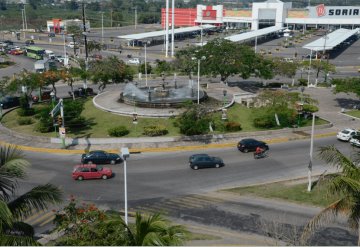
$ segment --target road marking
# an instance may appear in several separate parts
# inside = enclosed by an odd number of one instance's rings
[[[167,152],[188,151],[199,150],[221,148],[225,148],[236,147],[237,142],[233,142],[229,143],[215,143],[199,145],[183,146],[167,147],[143,148],[129,148],[130,152],[138,152],[142,153],[149,152]],[[26,151],[45,153],[71,154],[82,154],[87,152],[84,150],[75,150],[61,149],[43,148],[27,146],[13,144],[2,141],[0,141],[0,145],[15,145],[20,149]],[[278,138],[272,138],[263,140],[270,144],[286,142],[296,140],[309,139],[309,137],[280,137]],[[331,133],[315,134],[314,137],[317,138],[321,138],[334,136],[338,133],[335,132],[329,132]],[[117,149],[104,149],[105,151],[110,152],[118,153],[120,151]]]

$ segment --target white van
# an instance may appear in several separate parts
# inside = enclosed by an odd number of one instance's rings
[[[49,50],[45,50],[45,52],[46,56],[50,59],[55,59],[55,55],[53,51]]]

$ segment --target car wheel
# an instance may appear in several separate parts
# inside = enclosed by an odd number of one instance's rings
[[[106,180],[108,178],[107,175],[102,175],[102,179]]]
[[[220,168],[220,164],[216,164],[215,166],[216,168]]]
[[[84,178],[81,176],[80,175],[77,179],[80,181],[82,181]]]
[[[110,163],[111,165],[115,165],[116,161],[115,163],[115,160],[111,160]]]
[[[245,148],[243,151],[244,153],[248,153],[249,151],[249,150]]]
[[[198,170],[200,168],[196,165],[194,166],[193,167],[194,170]]]
[[[88,161],[88,162],[86,163],[90,165],[94,163],[92,161]]]

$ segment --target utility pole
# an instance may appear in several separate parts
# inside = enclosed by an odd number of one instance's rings
[[[148,86],[147,69],[147,48],[146,50],[147,46],[147,43],[145,43],[145,76],[146,86]]]
[[[113,25],[113,9],[111,9],[110,12],[110,23],[111,21],[110,26],[111,28]]]
[[[102,47],[104,44],[104,27],[103,23],[104,19],[104,12],[101,12],[102,16],[102,42],[101,40]]]
[[[88,58],[87,35],[86,25],[85,14],[85,4],[83,1],[82,6],[82,13],[83,27],[83,31],[85,47],[85,69],[87,73],[88,67]],[[86,91],[87,87],[87,81],[85,78],[84,83],[84,88]]]
[[[26,4],[24,3],[23,7],[24,11],[24,15],[25,27],[26,31],[28,29],[27,24],[26,11]]]
[[[135,6],[134,9],[135,13],[134,26],[135,30],[137,27],[137,6]]]
[[[310,152],[310,159],[308,167],[308,192],[310,192],[312,188],[312,180],[311,182],[312,176],[312,171],[313,153],[313,147],[314,137],[315,115],[313,112],[312,125],[311,135]]]

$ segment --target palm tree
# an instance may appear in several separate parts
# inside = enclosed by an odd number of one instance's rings
[[[328,193],[337,195],[339,199],[335,201],[325,208],[308,223],[305,228],[301,238],[304,243],[315,229],[333,220],[340,214],[345,215],[348,219],[349,226],[358,231],[358,245],[360,245],[360,167],[357,165],[360,160],[360,153],[356,152],[353,156],[349,158],[344,155],[337,149],[333,146],[328,146],[324,147],[321,147],[319,151],[319,157],[329,164],[339,169],[340,173],[328,175],[325,179],[329,184]]]
[[[37,245],[37,243],[34,239],[34,231],[31,225],[27,224],[21,221],[33,213],[33,210],[46,210],[49,203],[61,203],[62,192],[56,187],[50,184],[37,186],[19,197],[15,197],[15,193],[17,186],[17,179],[22,179],[26,177],[25,168],[29,166],[29,162],[25,160],[22,151],[14,146],[7,145],[3,146],[0,146],[0,245]]]
[[[147,217],[143,217],[138,211],[135,218],[135,224],[132,226],[127,226],[123,220],[122,223],[127,230],[126,232],[129,246],[169,246],[182,245],[183,242],[187,233],[184,227],[179,225],[169,226],[168,222],[158,213]]]

